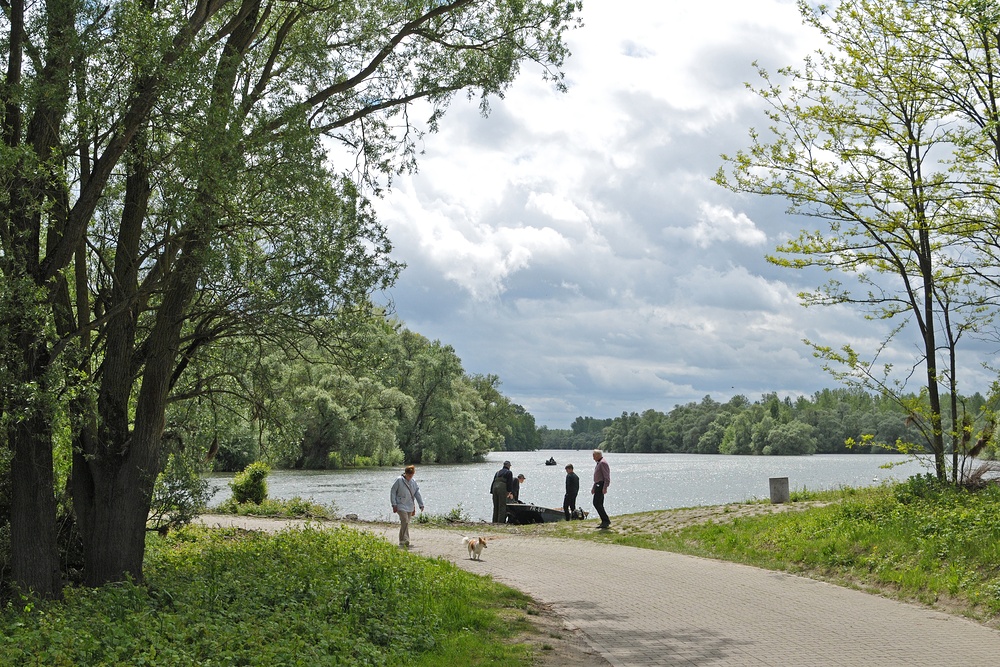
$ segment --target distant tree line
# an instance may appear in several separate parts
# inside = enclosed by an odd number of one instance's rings
[[[637,453],[684,453],[752,455],[806,455],[810,454],[912,452],[921,451],[927,438],[895,397],[871,394],[855,388],[823,389],[809,397],[782,399],[772,393],[753,403],[740,394],[723,404],[707,396],[701,401],[677,406],[667,414],[650,408],[642,413],[630,412],[613,419],[578,417],[568,430],[540,428],[540,436],[545,449],[581,449],[600,448],[610,452]],[[986,400],[978,393],[960,400],[968,414],[985,414]],[[996,443],[984,443],[977,455],[981,458],[997,458]]]

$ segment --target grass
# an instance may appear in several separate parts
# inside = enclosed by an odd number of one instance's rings
[[[265,666],[385,665],[448,666],[453,665],[530,664],[532,649],[511,639],[530,629],[527,597],[485,578],[473,576],[442,560],[423,559],[394,547],[377,537],[347,528],[290,530],[274,534],[189,527],[165,537],[150,535],[145,566],[147,585],[121,584],[96,589],[70,588],[63,603],[45,603],[29,600],[9,605],[0,614],[0,664],[68,666],[132,665]]]

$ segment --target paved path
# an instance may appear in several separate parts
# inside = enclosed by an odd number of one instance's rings
[[[583,541],[483,532],[490,541],[481,561],[470,561],[457,532],[412,525],[413,552],[423,555],[447,558],[465,570],[486,575],[525,592],[537,600],[552,606],[569,627],[580,629],[593,649],[616,667],[682,666],[867,667],[989,667],[1000,664],[1000,633],[961,618],[808,579],[740,565],[655,551]],[[367,528],[396,543],[396,529],[384,526]],[[253,527],[252,520],[242,519],[242,525]],[[206,517],[211,526],[219,517]]]

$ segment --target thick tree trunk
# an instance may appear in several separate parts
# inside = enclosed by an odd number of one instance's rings
[[[49,599],[61,597],[62,589],[56,533],[56,503],[54,495],[51,418],[42,412],[41,404],[45,402],[44,387],[38,387],[43,395],[35,400],[29,399],[33,404],[27,407],[30,416],[12,427],[9,432],[13,453],[11,468],[11,565],[13,581],[21,591]],[[25,355],[26,375],[36,379],[42,376],[37,371],[39,350],[29,348]]]
[[[102,464],[77,466],[74,472],[74,503],[77,507],[83,543],[85,564],[85,584],[93,587],[126,579],[141,580],[146,525],[153,483],[146,481],[149,475],[127,457],[118,463],[106,462]]]

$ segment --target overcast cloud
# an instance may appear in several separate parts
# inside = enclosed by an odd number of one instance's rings
[[[499,375],[503,393],[534,415],[538,425],[567,429],[576,416],[615,417],[625,411],[666,410],[708,396],[723,402],[740,393],[753,400],[770,391],[793,397],[836,385],[801,341],[806,338],[836,346],[877,341],[880,333],[850,310],[800,307],[796,293],[825,281],[823,273],[798,272],[769,265],[764,256],[804,225],[784,215],[784,201],[739,197],[710,182],[724,154],[747,146],[747,129],[766,126],[758,101],[743,86],[755,79],[754,60],[771,70],[797,62],[816,45],[815,37],[802,26],[794,0],[585,0],[584,27],[570,34],[571,57],[566,66],[569,93],[557,93],[530,67],[485,120],[475,105],[458,100],[443,119],[440,132],[426,137],[417,175],[399,178],[377,208],[396,247],[397,258],[409,265],[388,296],[407,328],[454,346],[467,372]]]

